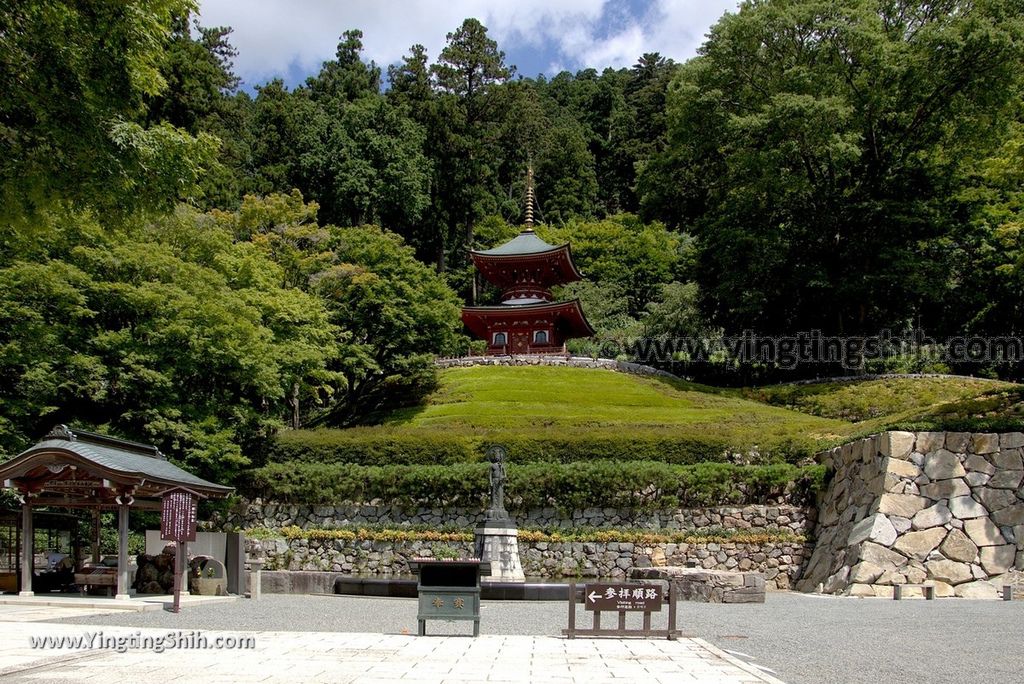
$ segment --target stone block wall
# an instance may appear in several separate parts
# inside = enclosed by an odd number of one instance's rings
[[[891,596],[893,584],[934,583],[937,596],[996,597],[1002,585],[1018,579],[1015,573],[1024,567],[1024,433],[887,432],[830,450],[822,456],[835,472],[820,504],[814,552],[797,586],[798,590],[865,596]]]
[[[813,508],[781,503],[772,505],[756,505],[646,511],[606,508],[590,508],[567,512],[552,508],[543,508],[513,513],[519,528],[568,529],[583,527],[694,531],[710,528],[738,529],[749,532],[770,532],[787,531],[797,535],[810,536],[815,526],[815,512]],[[304,529],[326,529],[356,525],[421,526],[436,528],[451,526],[468,529],[484,521],[484,510],[463,508],[423,508],[411,511],[384,504],[343,504],[331,506],[286,505],[255,500],[243,502],[225,516],[216,516],[209,522],[212,528],[225,531],[263,527],[273,530],[294,525]]]
[[[527,354],[526,355],[490,356],[469,356],[437,359],[434,364],[440,368],[480,366],[549,366],[603,369],[639,375],[656,376],[674,379],[679,378],[672,373],[641,364],[611,359],[554,355]]]
[[[790,589],[799,577],[812,546],[803,543],[771,542],[758,544],[720,543],[642,545],[623,542],[519,542],[520,556],[526,577],[563,578],[626,578],[632,568],[692,565],[702,569],[762,572],[768,589]],[[316,571],[384,577],[409,574],[410,558],[432,556],[436,547],[445,546],[464,556],[473,556],[473,542],[440,542],[419,541],[397,542],[276,538],[259,541],[249,540],[248,554],[264,557],[266,570]]]

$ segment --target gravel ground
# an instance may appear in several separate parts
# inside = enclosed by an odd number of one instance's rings
[[[679,628],[688,636],[697,636],[769,670],[790,684],[826,682],[875,683],[880,681],[969,683],[1022,680],[1020,641],[1024,619],[1024,602],[980,601],[953,599],[931,601],[836,598],[787,593],[770,593],[765,604],[736,605],[679,603]],[[70,624],[95,624],[213,630],[322,631],[399,633],[416,631],[416,604],[415,599],[266,595],[259,601],[241,599],[236,602],[187,607],[178,615],[162,612],[112,614],[63,620]],[[481,634],[558,634],[565,627],[567,607],[564,602],[485,601],[482,607]],[[471,623],[428,622],[428,633],[470,634]],[[580,625],[588,617],[579,605]]]

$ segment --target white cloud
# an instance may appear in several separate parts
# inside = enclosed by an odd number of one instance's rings
[[[235,69],[247,83],[254,84],[285,73],[291,65],[304,72],[315,72],[322,61],[333,58],[340,34],[354,27],[364,31],[364,55],[382,65],[398,62],[413,43],[423,43],[433,61],[446,42],[446,34],[457,28],[466,17],[477,17],[508,54],[527,49],[541,53],[546,61],[573,68],[585,67],[628,66],[642,53],[656,51],[681,61],[693,55],[704,34],[725,9],[734,9],[736,0],[653,0],[641,17],[629,18],[624,6],[613,0],[396,0],[201,0],[201,23],[206,26],[226,25],[235,28],[231,40],[240,53],[235,60]]]

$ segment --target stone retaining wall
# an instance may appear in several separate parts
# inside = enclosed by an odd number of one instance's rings
[[[787,504],[664,510],[650,512],[607,508],[591,508],[566,513],[554,508],[533,509],[514,515],[520,528],[564,529],[581,527],[610,528],[632,528],[692,531],[710,528],[739,529],[751,532],[789,531],[797,535],[810,536],[815,524],[815,509]],[[483,521],[484,512],[478,509],[456,508],[421,509],[410,511],[395,506],[362,504],[346,504],[335,506],[313,506],[266,503],[257,498],[251,502],[244,500],[225,516],[215,515],[210,524],[213,528],[225,531],[263,527],[274,529],[295,525],[304,529],[327,529],[352,525],[379,525],[471,528]]]
[[[765,599],[766,582],[761,573],[698,569],[674,566],[659,568],[637,568],[631,571],[631,579],[669,581],[676,587],[678,600],[711,603],[764,603]]]
[[[632,568],[693,565],[707,569],[751,571],[763,573],[769,589],[790,589],[799,577],[805,559],[810,555],[811,546],[800,543],[774,542],[758,544],[722,543],[678,544],[668,543],[645,546],[623,542],[520,542],[520,555],[524,572],[529,577],[561,578],[565,577],[625,579]],[[265,570],[315,571],[378,576],[405,575],[409,573],[408,561],[415,557],[431,557],[440,546],[463,556],[473,556],[473,542],[434,542],[422,541],[396,542],[340,540],[290,539],[279,538],[259,541],[248,540],[250,557],[256,553],[265,558]]]
[[[797,589],[834,594],[891,596],[893,584],[934,583],[937,596],[996,597],[1003,584],[1017,581],[1015,572],[1024,570],[1024,433],[888,432],[839,447],[823,454],[835,474],[822,500],[816,533],[817,545]]]
[[[680,378],[668,372],[641,364],[611,359],[584,357],[575,357],[563,355],[550,355],[531,354],[527,355],[491,356],[473,356],[435,359],[435,365],[440,368],[482,366],[554,366],[604,369],[639,375],[656,376],[676,379]]]

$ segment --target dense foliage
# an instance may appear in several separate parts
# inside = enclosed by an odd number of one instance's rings
[[[707,311],[726,329],[771,332],[820,329],[834,333],[860,334],[915,325],[935,335],[965,332],[1020,334],[1019,302],[997,294],[1015,278],[1019,233],[1010,159],[1019,158],[1024,38],[1024,12],[1020,3],[1002,0],[929,2],[861,0],[745,2],[738,13],[725,16],[713,29],[699,56],[680,68],[668,93],[668,144],[645,169],[640,184],[645,212],[691,231],[697,239],[700,282]]]
[[[569,241],[586,279],[557,293],[580,298],[599,335],[573,344],[575,352],[635,354],[628,342],[740,332],[870,333],[916,326],[931,335],[1024,335],[1024,106],[1024,10],[1015,0],[748,0],[716,23],[698,57],[682,64],[646,53],[630,68],[518,78],[480,21],[465,19],[433,58],[418,44],[387,70],[363,58],[361,31],[344,31],[334,56],[297,88],[272,80],[244,93],[232,68],[231,28],[199,26],[192,1],[18,0],[0,12],[0,398],[0,454],[14,452],[61,420],[150,441],[211,477],[230,477],[284,426],[348,426],[372,420],[397,405],[414,404],[436,386],[431,357],[467,351],[458,316],[459,303],[494,300],[470,266],[467,248],[492,246],[514,234],[522,218],[527,166],[535,169],[540,234],[551,242]],[[399,436],[386,450],[356,434],[332,453],[409,454],[408,463],[442,463],[477,455],[478,437],[457,434],[420,443]],[[539,444],[522,437],[522,450],[556,462],[619,456],[624,445],[571,434]],[[657,450],[684,464],[709,451],[671,434],[636,444],[638,459]],[[1022,363],[990,358],[964,370],[1021,378]]]
[[[540,507],[555,507],[571,510],[595,506],[644,509],[765,502],[781,495],[788,487],[796,486],[795,498],[812,494],[821,485],[825,467],[784,465],[744,466],[725,463],[703,463],[692,465],[675,465],[650,461],[597,461],[564,464],[548,463],[509,464],[506,491],[510,507],[517,510]],[[382,500],[400,506],[458,506],[479,507],[486,504],[488,488],[488,465],[480,463],[420,465],[367,466],[292,462],[285,464],[271,464],[248,472],[247,488],[271,500],[309,504]]]
[[[710,528],[690,531],[676,530],[653,531],[641,528],[596,528],[578,527],[543,530],[520,527],[518,531],[518,540],[528,543],[546,542],[554,543],[595,542],[599,543],[622,542],[646,545],[666,543],[687,544],[726,543],[744,544],[781,543],[801,543],[806,538],[788,531],[751,532],[740,529]],[[263,540],[279,538],[290,539],[361,541],[398,543],[418,541],[441,542],[474,542],[474,530],[419,528],[415,526],[392,528],[376,526],[346,526],[324,529],[311,528],[305,529],[293,525],[275,529],[259,527],[245,530],[247,537]]]

